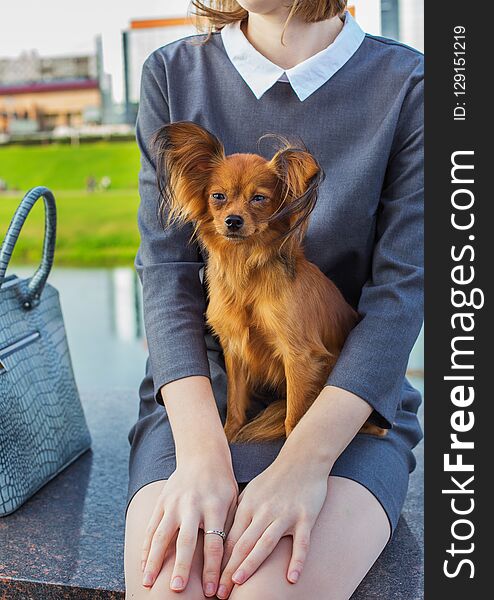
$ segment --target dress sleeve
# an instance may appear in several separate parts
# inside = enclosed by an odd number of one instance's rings
[[[136,123],[136,139],[140,152],[140,169],[138,179],[140,202],[138,210],[138,225],[140,236],[140,244],[135,257],[134,265],[141,282],[143,291],[143,314],[156,402],[163,404],[160,390],[162,386],[174,380],[193,375],[202,375],[211,378],[204,337],[205,329],[205,293],[198,273],[204,264],[197,242],[189,242],[192,231],[191,224],[164,229],[158,217],[159,195],[156,176],[156,166],[149,147],[149,139],[152,133],[170,120],[166,91],[166,71],[162,60],[155,52],[148,56],[143,66],[140,87],[140,101]]]
[[[325,384],[339,387],[354,393],[369,403],[374,409],[370,419],[380,427],[391,428],[398,408],[410,353],[419,334],[423,318],[423,68],[417,68],[411,76],[396,128],[377,214],[376,236],[369,278],[363,286],[357,309],[362,318],[350,334],[334,367]]]

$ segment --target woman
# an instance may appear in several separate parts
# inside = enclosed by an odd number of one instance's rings
[[[282,599],[317,598],[347,600],[391,538],[401,511],[414,461],[412,449],[423,435],[416,416],[421,394],[404,378],[409,355],[422,323],[422,227],[423,205],[422,146],[423,57],[420,53],[397,42],[364,34],[345,8],[345,0],[242,0],[192,4],[216,31],[167,44],[149,55],[143,68],[136,138],[141,151],[139,227],[142,241],[134,263],[143,285],[145,323],[149,348],[146,376],[140,387],[140,417],[129,433],[131,448],[125,555],[127,598],[183,598]],[[228,444],[222,428],[226,414],[226,374],[220,346],[205,328],[203,315],[207,300],[202,283],[203,259],[197,245],[189,244],[190,228],[161,229],[157,217],[158,196],[155,167],[148,144],[150,135],[167,121],[192,120],[207,128],[224,143],[226,152],[259,152],[270,158],[270,149],[256,143],[268,131],[301,138],[327,173],[304,242],[306,256],[331,278],[363,318],[350,335],[324,389],[287,440],[263,444]],[[384,438],[356,433],[368,418],[390,431]],[[271,399],[260,394],[254,399],[260,411]]]

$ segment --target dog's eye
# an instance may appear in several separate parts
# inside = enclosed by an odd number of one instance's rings
[[[224,194],[220,193],[212,193],[211,196],[216,200],[220,201],[224,201],[226,198]]]
[[[266,200],[266,196],[265,196],[261,194],[257,194],[253,196],[252,201],[255,202],[261,202],[265,200]]]

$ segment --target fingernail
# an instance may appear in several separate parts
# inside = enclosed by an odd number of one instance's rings
[[[245,574],[242,570],[238,570],[233,574],[232,579],[235,583],[240,584],[244,582],[245,578]]]
[[[297,571],[292,571],[289,576],[290,581],[295,582],[293,583],[297,582],[297,581],[299,577],[299,572]]]
[[[208,595],[212,595],[215,591],[215,587],[214,583],[208,582],[210,583],[206,583],[205,588],[205,594]]]
[[[171,588],[175,590],[182,589],[183,585],[183,581],[182,577],[178,576],[175,576],[171,583]]]
[[[152,574],[148,572],[149,573],[145,573],[143,579],[143,585],[146,586],[151,586],[153,583],[153,576]]]
[[[217,592],[217,596],[218,596],[221,598],[225,598],[227,597],[228,591],[226,586],[222,584],[223,585],[220,585]]]

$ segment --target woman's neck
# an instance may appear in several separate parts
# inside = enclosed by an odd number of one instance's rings
[[[336,38],[343,27],[343,20],[338,16],[326,20],[313,23],[307,23],[295,16],[289,21],[283,36],[284,45],[280,42],[286,18],[288,13],[284,11],[264,14],[254,13],[249,13],[248,19],[241,24],[242,31],[252,45],[262,54],[272,62],[285,70],[293,67],[329,46]]]

